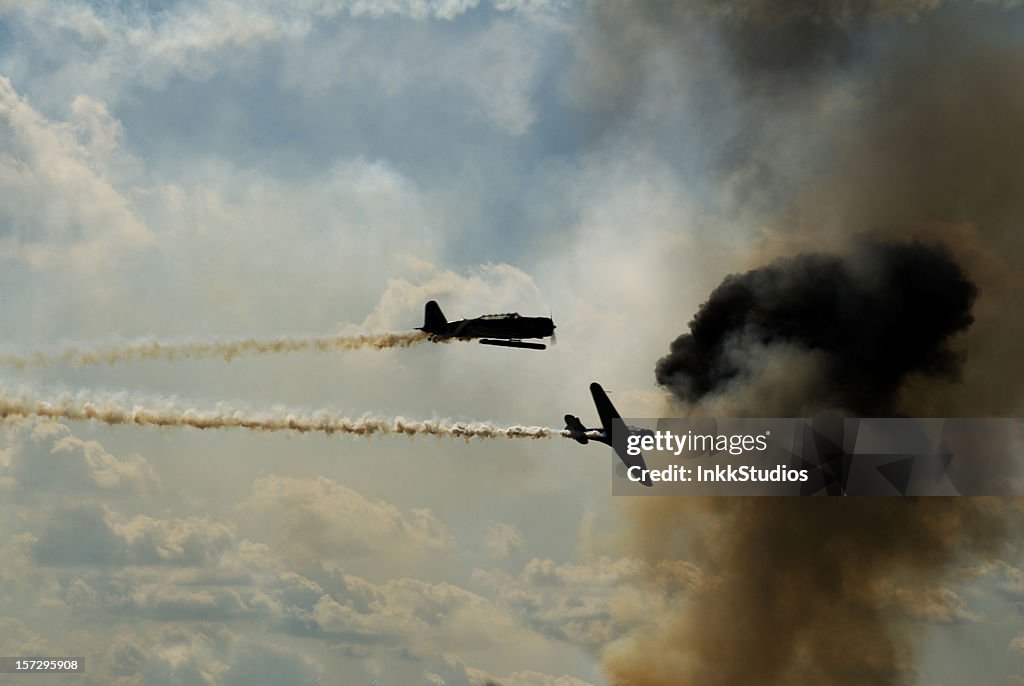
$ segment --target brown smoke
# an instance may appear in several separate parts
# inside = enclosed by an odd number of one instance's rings
[[[364,416],[357,419],[341,417],[325,412],[307,413],[283,410],[254,414],[232,409],[201,410],[176,408],[166,403],[152,403],[163,407],[148,407],[118,398],[93,400],[65,393],[54,400],[39,399],[28,394],[14,395],[0,395],[0,420],[36,417],[73,421],[98,421],[111,425],[128,425],[162,427],[187,427],[197,429],[246,429],[261,432],[281,432],[343,434],[367,437],[377,435],[431,436],[470,439],[518,438],[541,439],[564,435],[563,431],[547,427],[529,426],[498,427],[485,422],[464,423],[435,420],[413,420]]]
[[[407,348],[430,339],[429,334],[422,332],[326,336],[284,337],[265,339],[247,338],[204,341],[144,340],[120,344],[85,346],[74,345],[54,352],[36,352],[24,354],[0,354],[0,364],[22,368],[30,366],[46,366],[58,363],[69,363],[80,367],[145,360],[173,360],[219,357],[229,361],[241,356],[306,352],[323,353],[367,349],[381,350],[395,348]]]
[[[700,127],[713,186],[728,189],[722,215],[755,223],[765,240],[752,263],[730,265],[728,271],[742,271],[802,252],[834,253],[843,261],[864,234],[881,241],[941,243],[978,289],[970,327],[952,336],[949,349],[963,359],[958,379],[932,373],[928,365],[911,365],[880,393],[857,398],[856,409],[868,416],[1014,416],[1024,410],[1024,358],[1017,352],[1024,328],[1019,300],[1024,272],[1024,180],[1024,89],[1019,88],[1024,46],[1019,39],[1021,9],[1005,11],[989,4],[823,0],[725,1],[599,3],[590,77],[605,105],[600,117],[613,122],[637,116],[636,100],[672,81],[664,71],[681,84],[726,84],[695,109],[696,125],[666,112],[668,120]],[[918,616],[911,600],[951,585],[953,570],[1000,555],[1016,522],[1009,502],[995,499],[939,498],[909,499],[635,498],[624,504],[630,526],[627,548],[651,561],[691,559],[718,581],[603,654],[611,684],[634,686],[900,685],[915,681]],[[776,345],[754,338],[742,358],[745,373],[709,390],[718,411],[740,407],[751,416],[777,416],[779,400],[808,412],[834,411],[828,392],[835,364],[855,363],[858,349],[847,359],[829,359],[809,346]],[[865,337],[876,323],[869,307],[847,323]],[[699,388],[706,378],[681,374],[676,388]],[[673,136],[648,133],[665,150],[672,150]],[[887,331],[879,328],[870,346],[885,346]]]
[[[913,624],[893,606],[891,589],[929,589],[940,585],[947,569],[956,562],[999,551],[1004,530],[1002,505],[993,499],[943,498],[902,499],[690,498],[646,498],[629,508],[646,557],[659,560],[697,555],[704,569],[720,580],[717,586],[698,593],[684,615],[660,618],[653,628],[635,635],[626,649],[606,655],[612,683],[649,686],[761,684],[767,686],[826,684],[840,686],[910,683],[913,679]],[[672,529],[691,527],[689,542]]]

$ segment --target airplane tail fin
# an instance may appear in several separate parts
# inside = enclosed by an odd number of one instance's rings
[[[436,301],[430,300],[425,307],[425,312],[424,325],[420,330],[430,333],[442,333],[445,329],[448,323],[446,318],[441,309]]]
[[[566,430],[573,432],[572,438],[581,444],[586,444],[590,441],[585,434],[586,428],[582,423],[580,419],[570,414],[566,414],[564,418],[566,423]]]

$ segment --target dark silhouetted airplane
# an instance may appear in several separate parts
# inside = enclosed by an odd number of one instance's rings
[[[555,326],[551,318],[541,317],[524,317],[516,313],[486,315],[473,319],[466,319],[448,322],[436,301],[429,301],[425,307],[425,319],[423,327],[417,329],[437,338],[479,339],[481,344],[542,350],[546,348],[545,344],[524,342],[521,339],[553,337]]]
[[[614,420],[622,418],[601,386],[595,382],[590,384],[590,388],[599,416],[602,425],[600,429],[590,428],[585,427],[579,418],[570,414],[565,414],[566,429],[570,437],[582,444],[586,444],[592,440],[612,446],[617,455],[627,468],[636,467],[646,471],[647,467],[641,454],[634,456],[628,454],[626,449],[627,441],[624,439],[613,444],[612,435],[612,425]],[[626,426],[630,434],[654,434],[650,430]],[[645,474],[642,483],[647,487],[653,486],[650,477]]]

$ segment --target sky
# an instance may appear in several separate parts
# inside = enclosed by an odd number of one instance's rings
[[[957,379],[899,378],[896,405],[927,416],[1020,416],[1023,406],[1014,301],[1024,274],[1019,230],[1024,102],[1012,86],[1024,63],[1022,10],[1014,3],[982,2],[690,2],[585,3],[566,0],[0,1],[0,352],[15,354],[146,340],[197,341],[407,331],[422,324],[424,302],[436,299],[450,319],[510,311],[555,318],[559,342],[542,353],[463,344],[75,366],[64,362],[0,370],[3,392],[51,399],[70,392],[137,405],[258,413],[296,411],[559,427],[566,412],[597,421],[587,385],[599,380],[626,417],[691,413],[655,378],[655,366],[723,278],[803,250],[843,252],[861,236],[934,240],[946,246],[980,287],[973,328],[954,341],[966,361]],[[0,435],[0,655],[82,655],[87,674],[53,679],[84,684],[377,684],[563,686],[666,683],[621,667],[667,640],[659,628],[697,617],[731,571],[701,549],[636,543],[653,512],[611,495],[611,451],[564,440],[455,440],[137,427],[23,417],[5,420]],[[1024,681],[1024,575],[1013,534],[1002,532],[997,547],[948,553],[928,575],[902,568],[869,579],[873,601],[902,639],[885,683],[953,686]],[[726,388],[709,407],[790,416],[818,407],[807,388],[764,395],[797,368],[790,350],[754,358],[742,389]],[[721,523],[706,512],[667,508],[661,521],[681,539],[711,537]],[[683,683],[741,683],[704,678],[684,654],[666,667]],[[1006,502],[1001,523],[1011,529],[1020,518]]]

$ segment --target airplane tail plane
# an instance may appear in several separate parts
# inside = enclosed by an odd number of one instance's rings
[[[578,417],[567,413],[564,418],[566,423],[566,429],[571,432],[572,438],[581,444],[586,444],[590,441],[586,435],[587,429]]]
[[[426,303],[425,310],[424,325],[419,330],[429,333],[440,334],[446,330],[448,322],[440,307],[436,301],[432,300]]]

